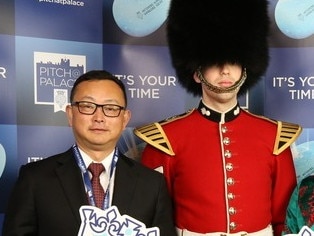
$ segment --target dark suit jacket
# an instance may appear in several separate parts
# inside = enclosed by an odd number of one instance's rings
[[[80,205],[88,205],[88,202],[80,170],[72,153],[72,148],[66,152],[50,157],[38,162],[31,163],[21,167],[18,179],[8,204],[3,225],[3,236],[23,236],[27,235],[56,236],[77,236],[81,222],[79,212]],[[139,163],[125,156],[120,153],[116,168],[112,205],[117,206],[121,215],[126,214],[144,223],[148,227],[158,226],[162,236],[176,236],[173,220],[171,200],[168,195],[164,177],[163,175],[153,170],[146,168]]]

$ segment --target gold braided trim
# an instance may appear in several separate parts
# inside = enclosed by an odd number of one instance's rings
[[[160,124],[158,123],[153,123],[148,125],[137,128],[134,130],[134,134],[149,144],[162,151],[168,154],[169,155],[173,156],[175,155],[173,151],[169,141]]]
[[[277,131],[276,140],[273,152],[273,154],[278,155],[291,145],[297,138],[301,133],[302,129],[302,127],[296,124],[279,121],[277,122],[278,126]]]

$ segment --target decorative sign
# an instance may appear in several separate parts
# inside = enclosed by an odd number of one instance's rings
[[[96,207],[92,206],[81,206],[80,210],[81,222],[81,226],[79,231],[78,236],[93,236],[97,235],[106,236],[117,236],[115,235],[124,236],[160,236],[159,227],[146,228],[145,224],[127,215],[120,215],[120,214],[116,206],[113,206],[105,210],[102,210]]]

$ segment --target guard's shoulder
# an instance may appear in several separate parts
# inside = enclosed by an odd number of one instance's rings
[[[266,121],[272,123],[277,126],[277,130],[274,148],[273,150],[273,154],[278,155],[281,153],[293,143],[298,137],[301,133],[302,132],[302,128],[300,125],[283,121],[274,120],[264,116],[251,113],[249,111],[245,110],[248,113],[253,116],[257,117]]]
[[[164,131],[162,126],[166,124],[170,123],[188,116],[196,109],[191,109],[186,112],[179,115],[172,116],[163,120],[159,122],[156,122],[139,127],[135,128],[133,133],[144,141],[156,148],[164,152],[169,155],[174,156],[175,154],[173,150],[165,132]]]

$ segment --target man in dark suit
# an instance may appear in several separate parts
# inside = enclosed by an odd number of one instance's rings
[[[68,236],[77,235],[81,224],[79,209],[82,205],[93,205],[105,209],[113,205],[117,207],[121,215],[128,215],[144,223],[148,227],[159,227],[161,236],[172,236],[176,235],[173,222],[172,207],[163,175],[147,168],[120,153],[116,145],[131,116],[131,112],[126,109],[127,103],[127,97],[123,83],[114,76],[105,71],[90,71],[79,77],[73,86],[70,97],[71,104],[67,106],[67,115],[69,124],[72,128],[76,142],[69,150],[38,162],[30,163],[21,167],[18,179],[8,204],[3,225],[3,236],[41,235],[46,236]],[[88,167],[90,163],[102,163],[105,170],[100,176],[100,182],[104,196],[98,206],[96,194],[92,187],[91,174]]]

